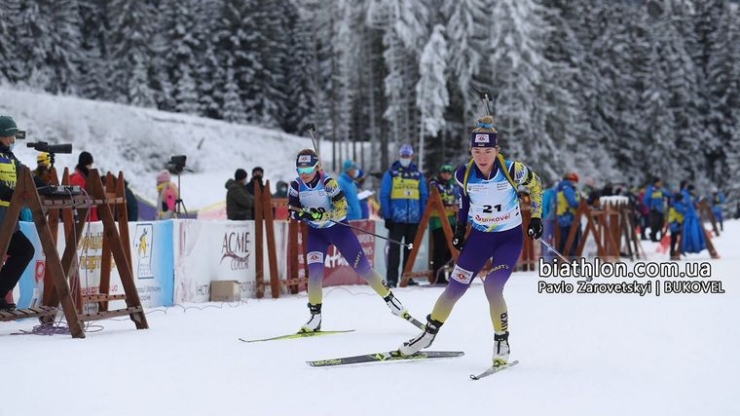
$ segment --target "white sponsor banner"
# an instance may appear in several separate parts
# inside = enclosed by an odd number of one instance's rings
[[[240,284],[243,298],[255,297],[254,223],[250,221],[217,221],[173,220],[174,270],[174,303],[197,302],[207,302],[210,298],[210,282],[217,280],[236,280]]]

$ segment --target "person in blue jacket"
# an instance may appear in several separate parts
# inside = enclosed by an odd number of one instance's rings
[[[405,144],[399,148],[399,160],[395,161],[382,177],[380,191],[381,216],[385,221],[385,227],[389,232],[389,239],[403,242],[408,245],[413,243],[427,201],[428,193],[426,182],[422,174],[412,161],[414,153],[411,145]],[[394,287],[398,284],[400,253],[400,247],[396,244],[390,244],[388,251],[388,264],[386,278],[386,282],[389,287]],[[405,268],[410,251],[407,245],[404,249],[403,266]],[[407,284],[415,286],[414,280],[410,279]]]
[[[647,187],[642,201],[649,211],[650,225],[650,239],[654,242],[659,242],[658,233],[662,233],[662,229],[664,224],[665,218],[664,216],[666,201],[670,196],[670,193],[664,188],[663,188],[661,179],[656,177],[654,179],[652,184]]]
[[[575,256],[580,240],[581,234],[581,229],[580,224],[575,224],[576,213],[581,199],[580,194],[575,187],[579,180],[578,176],[575,172],[565,173],[562,181],[559,182],[556,188],[556,211],[557,225],[559,230],[558,251],[565,256],[571,257]],[[572,227],[577,227],[577,229],[574,240],[567,253],[565,252],[567,240]]]
[[[720,231],[724,231],[723,228],[723,215],[722,210],[725,203],[726,199],[723,193],[715,188],[712,193],[712,196],[710,200],[712,211],[720,227]]]
[[[360,204],[358,197],[357,186],[354,180],[357,173],[358,169],[352,160],[347,159],[343,163],[343,171],[338,177],[337,181],[347,201],[347,209],[346,218],[348,221],[362,219],[362,214]]]

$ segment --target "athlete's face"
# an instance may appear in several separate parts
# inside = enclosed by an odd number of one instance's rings
[[[471,153],[474,161],[478,168],[483,172],[487,172],[491,170],[493,166],[494,161],[498,154],[498,149],[491,147],[476,147],[471,149]]]

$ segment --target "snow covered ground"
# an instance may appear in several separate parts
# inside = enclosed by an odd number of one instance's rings
[[[464,357],[443,360],[369,364],[325,369],[308,367],[304,361],[389,350],[417,333],[415,328],[390,314],[383,302],[365,286],[327,288],[324,300],[324,329],[356,329],[353,333],[305,339],[248,344],[237,341],[238,337],[261,338],[293,332],[307,319],[306,294],[277,299],[252,300],[243,304],[203,304],[148,311],[150,329],[137,331],[127,318],[95,322],[83,341],[64,336],[12,335],[34,327],[36,320],[0,324],[0,339],[7,381],[1,389],[0,416],[30,414],[79,415],[192,415],[217,414],[268,415],[549,415],[739,415],[740,403],[735,399],[740,362],[737,350],[740,345],[740,281],[736,272],[740,269],[740,221],[725,223],[726,234],[714,239],[721,260],[709,260],[707,252],[691,256],[689,261],[711,261],[712,277],[703,280],[721,280],[725,294],[680,294],[640,297],[634,294],[538,294],[536,273],[515,273],[506,288],[510,317],[512,358],[522,361],[518,366],[481,381],[469,381],[468,375],[489,365],[493,336],[482,286],[477,280],[456,307],[433,346],[435,350],[464,350]],[[415,287],[395,290],[397,295],[418,318],[423,318],[431,309],[442,288]],[[654,244],[644,245],[648,253],[656,253]],[[665,260],[665,255],[652,254],[653,260]]]

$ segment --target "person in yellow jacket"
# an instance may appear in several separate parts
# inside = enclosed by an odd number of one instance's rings
[[[16,185],[22,164],[13,153],[18,129],[14,120],[7,116],[0,116],[0,225],[4,222]],[[20,279],[22,274],[35,254],[34,246],[20,230],[16,221],[15,228],[11,237],[6,253],[8,257],[0,269],[0,311],[13,311],[17,305],[6,300],[8,293],[12,291]]]

